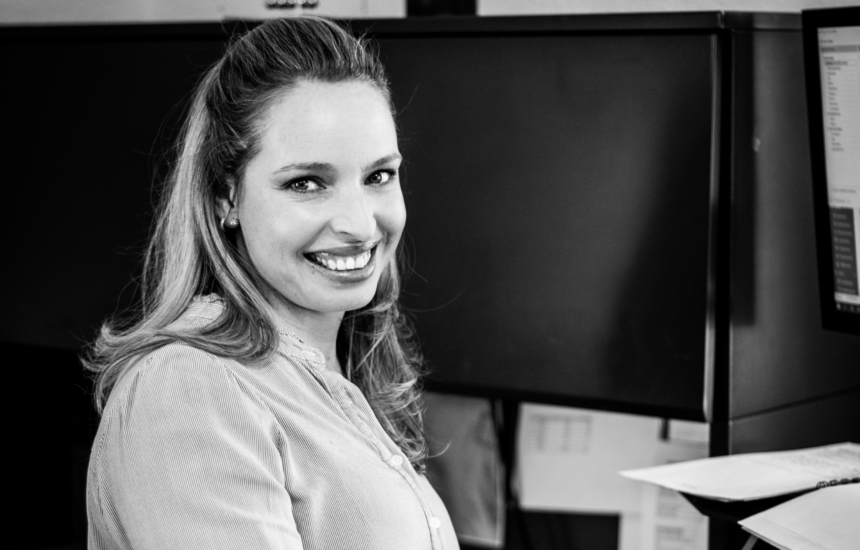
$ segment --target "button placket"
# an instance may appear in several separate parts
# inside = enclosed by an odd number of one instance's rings
[[[396,470],[407,483],[414,493],[421,507],[428,525],[433,550],[438,550],[442,547],[440,531],[441,521],[435,514],[423,489],[419,484],[418,475],[411,467],[400,467],[405,465],[405,459],[399,454],[393,454],[391,458],[387,461],[392,468]],[[396,456],[399,465],[395,468],[391,463]]]
[[[363,424],[374,439],[386,449],[387,453],[384,458],[386,461],[391,454],[400,454],[400,449],[390,438],[375,416],[369,405],[365,408],[360,406],[357,402],[353,394],[358,393],[361,395],[359,390],[353,386],[352,387],[344,386],[344,395],[359,418],[363,419]],[[361,399],[365,400],[362,394]]]
[[[291,338],[290,349],[281,352],[306,368],[334,401],[347,421],[356,428],[371,446],[375,448],[382,461],[399,473],[413,491],[424,513],[427,524],[433,550],[441,550],[442,546],[440,533],[441,521],[434,513],[424,492],[418,483],[418,474],[408,465],[399,448],[390,438],[369,407],[362,407],[357,404],[350,390],[361,392],[347,380],[335,379],[336,375],[325,371],[325,365],[313,351],[298,345]],[[368,413],[372,417],[373,423],[367,417]]]
[[[290,356],[304,364],[312,375],[325,390],[328,395],[337,405],[344,419],[361,433],[380,454],[385,454],[380,452],[379,446],[376,442],[369,428],[362,423],[357,416],[357,411],[351,410],[353,407],[350,401],[345,394],[343,387],[338,384],[336,380],[332,380],[328,379],[324,368],[317,367],[311,363],[303,353],[290,352]],[[383,456],[383,460],[387,458],[387,456]]]
[[[382,460],[388,463],[392,456],[392,453],[388,447],[374,435],[373,431],[364,419],[364,417],[345,387],[340,387],[338,394],[338,400],[345,409],[349,409],[347,415],[353,423],[365,436],[372,444],[379,454]]]
[[[442,521],[435,515],[423,490],[418,483],[417,475],[412,468],[404,467],[405,460],[399,449],[392,451],[386,442],[391,441],[384,429],[377,423],[370,427],[364,420],[365,416],[355,402],[348,387],[342,386],[337,393],[352,413],[348,416],[353,417],[362,430],[374,444],[380,452],[387,465],[398,472],[414,492],[427,520],[433,550],[441,550],[441,535],[438,531]],[[374,431],[379,432],[377,437],[373,436]],[[392,441],[391,445],[397,446]]]
[[[398,470],[414,491],[424,513],[428,525],[432,548],[436,550],[440,549],[442,545],[441,540],[441,533],[438,531],[441,526],[441,520],[435,515],[435,511],[431,509],[427,498],[422,488],[418,485],[417,480],[412,478],[407,472],[408,468],[402,468]]]
[[[319,370],[314,369],[314,375],[327,390],[329,394],[339,406],[344,415],[379,453],[381,459],[390,467],[399,473],[414,492],[423,511],[427,522],[433,550],[441,550],[441,535],[438,530],[442,523],[430,507],[429,502],[423,490],[418,483],[417,475],[412,468],[404,466],[406,462],[400,451],[393,442],[378,422],[370,426],[365,414],[355,401],[349,388],[345,385],[345,381],[326,379],[326,374]],[[398,450],[392,451],[387,442]]]

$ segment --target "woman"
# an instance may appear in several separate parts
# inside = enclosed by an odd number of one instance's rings
[[[141,318],[126,330],[105,325],[87,363],[98,375],[98,404],[103,416],[90,459],[88,483],[89,547],[95,549],[239,548],[244,549],[446,549],[458,547],[446,510],[423,475],[426,454],[416,385],[420,361],[398,309],[397,248],[406,218],[398,176],[399,154],[390,93],[382,66],[361,41],[321,18],[291,18],[266,22],[235,42],[201,82],[193,100],[147,256]]]

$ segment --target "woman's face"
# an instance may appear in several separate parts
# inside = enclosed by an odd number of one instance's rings
[[[242,236],[250,260],[265,280],[278,292],[276,307],[302,312],[339,313],[360,308],[372,301],[381,274],[393,257],[407,217],[397,172],[402,158],[398,150],[396,130],[386,99],[378,89],[364,82],[330,83],[302,82],[273,103],[262,120],[260,151],[247,165],[236,207]]]

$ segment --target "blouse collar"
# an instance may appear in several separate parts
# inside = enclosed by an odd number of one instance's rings
[[[325,369],[325,359],[322,352],[307,343],[277,319],[275,319],[275,327],[281,338],[282,351],[289,355],[307,360],[314,367]],[[186,313],[187,315],[214,321],[221,315],[224,309],[223,299],[217,294],[195,296]]]

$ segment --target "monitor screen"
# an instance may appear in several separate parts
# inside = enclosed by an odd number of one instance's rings
[[[701,419],[709,334],[708,286],[713,180],[714,36],[700,33],[476,33],[469,35],[376,35],[393,87],[405,164],[404,185],[408,215],[405,243],[412,270],[403,287],[403,305],[414,320],[431,371],[427,382],[435,389],[576,406],[623,408],[635,412]]]
[[[860,334],[860,279],[858,269],[860,254],[860,119],[860,7],[852,8],[804,11],[804,34],[814,183],[823,323],[825,328]]]

